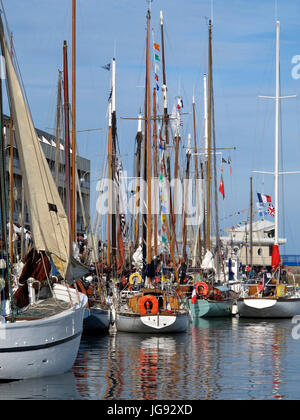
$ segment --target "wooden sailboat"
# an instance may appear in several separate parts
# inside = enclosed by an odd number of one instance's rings
[[[214,117],[213,108],[212,62],[212,23],[210,19],[209,24],[209,39],[208,62],[208,101],[206,100],[206,77],[205,79],[204,92],[205,116],[204,114],[205,128],[205,149],[206,171],[206,208],[207,210],[205,219],[206,223],[205,248],[206,252],[201,264],[202,274],[194,273],[194,288],[192,294],[188,300],[189,305],[193,318],[202,317],[224,317],[232,315],[232,308],[237,296],[234,292],[230,290],[227,286],[220,283],[218,277],[220,270],[220,264],[218,263],[220,250],[219,232],[218,222],[216,222],[216,247],[215,245],[217,265],[215,269],[214,256],[211,250],[212,245],[211,236],[211,205],[212,199],[211,195],[212,185],[212,155],[214,159],[213,163],[215,184],[214,188],[215,192],[214,202],[215,202],[216,221],[218,220],[217,202],[216,173],[216,150],[214,130],[212,130]],[[206,110],[206,102],[209,103]],[[200,246],[198,251],[202,252]]]
[[[295,285],[289,286],[282,282],[280,274],[279,234],[278,224],[279,220],[279,125],[280,83],[280,22],[276,20],[276,87],[275,98],[275,150],[274,175],[274,194],[275,198],[274,202],[275,212],[275,234],[272,255],[272,265],[273,273],[271,281],[266,282],[264,278],[262,284],[245,286],[238,301],[238,312],[241,317],[260,318],[289,318],[300,314],[300,294]]]
[[[183,332],[187,330],[189,319],[189,314],[185,307],[185,303],[181,301],[177,293],[173,288],[161,287],[154,287],[151,281],[155,278],[155,273],[153,267],[151,243],[151,132],[151,116],[150,97],[151,93],[150,82],[150,7],[147,14],[147,41],[146,64],[145,105],[144,159],[144,178],[147,182],[147,196],[143,199],[147,205],[147,215],[143,215],[143,258],[144,262],[143,267],[144,280],[139,272],[131,274],[129,281],[131,290],[122,290],[115,300],[115,316],[117,331],[144,333],[164,333]],[[174,267],[178,283],[178,277],[174,261]],[[171,246],[170,236],[168,232],[169,243]],[[166,225],[164,220],[165,228],[167,229]]]
[[[81,336],[85,306],[87,302],[87,297],[68,286],[87,272],[85,268],[72,259],[69,240],[70,232],[67,218],[53,178],[36,133],[28,107],[11,58],[2,21],[0,20],[0,37],[2,52],[5,59],[6,74],[9,100],[23,179],[26,199],[30,218],[34,247],[30,254],[26,256],[25,266],[17,280],[20,286],[15,293],[16,286],[10,274],[8,256],[7,241],[2,241],[3,248],[2,253],[6,260],[6,264],[2,264],[6,282],[3,296],[5,300],[1,302],[0,345],[0,379],[20,379],[56,375],[66,372],[73,366],[78,350]],[[2,221],[5,221],[6,212],[3,194],[5,189],[4,178],[5,169],[3,165],[1,176],[2,205],[1,209]],[[55,265],[61,276],[60,284],[51,274],[51,264]],[[1,143],[3,147],[3,131],[1,126]],[[1,233],[5,236],[5,226]]]

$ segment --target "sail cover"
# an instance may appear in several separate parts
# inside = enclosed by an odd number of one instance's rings
[[[0,24],[0,32],[2,53],[5,60],[7,82],[11,111],[15,130],[15,138],[18,150],[24,186],[26,200],[31,223],[31,230],[33,237],[35,248],[40,251],[43,250],[48,253],[62,276],[65,277],[68,269],[70,253],[68,220],[52,175],[35,130],[29,109],[26,103],[14,66],[11,59],[2,21],[1,19]]]

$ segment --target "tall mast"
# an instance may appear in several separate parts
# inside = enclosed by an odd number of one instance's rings
[[[163,83],[162,87],[163,101],[163,108],[164,108],[162,124],[162,131],[164,139],[167,145],[169,144],[169,139],[168,128],[169,120],[168,109],[167,96],[166,73],[165,57],[164,38],[164,26],[163,13],[164,12],[160,11],[161,38],[161,42],[162,54],[161,53],[162,63]],[[170,187],[169,192],[169,201],[170,213],[169,218],[171,231],[172,233],[173,223],[172,197],[171,189]],[[168,148],[166,148],[167,173],[167,177],[170,184],[171,178],[171,169],[170,158]]]
[[[207,156],[206,179],[206,204],[207,208],[206,231],[206,249],[211,249],[211,187],[211,125],[212,119],[211,115],[212,101],[212,43],[212,24],[210,19],[209,21],[209,51],[208,58],[209,56],[208,69],[208,120],[207,143]]]
[[[193,113],[193,117],[194,139],[194,149],[195,169],[196,191],[196,199],[197,211],[199,215],[197,234],[198,236],[197,240],[198,244],[198,248],[199,258],[201,262],[202,244],[201,238],[200,219],[200,205],[199,201],[200,195],[200,191],[198,191],[199,181],[198,159],[198,157],[197,152],[198,154],[197,145],[196,124],[196,119],[195,102],[194,95],[193,98],[192,103]]]
[[[253,194],[252,181],[252,177],[250,177],[250,265],[252,269],[253,261]]]
[[[191,157],[191,136],[189,133],[188,138],[188,145],[186,153],[186,157],[187,159],[185,177],[186,183],[185,187],[184,208],[184,214],[183,235],[183,246],[182,255],[185,260],[186,258],[186,251],[187,233],[186,218],[187,214],[186,209],[188,204],[189,190],[188,192],[189,180],[190,159]]]
[[[71,202],[70,179],[70,141],[69,118],[70,107],[69,98],[68,70],[67,44],[64,40],[63,51],[63,61],[64,83],[64,121],[65,157],[66,184],[66,211],[69,224],[70,231],[71,233]],[[72,249],[72,238],[70,232],[70,249]]]
[[[111,200],[111,193],[112,195],[111,187],[112,183],[110,182],[112,178],[112,135],[111,124],[112,126],[111,119],[111,102],[109,102],[109,112],[108,135],[108,208],[107,231],[107,265],[110,270],[111,264],[111,215],[112,211]]]
[[[76,240],[76,196],[77,198],[76,189],[76,152],[76,0],[72,0],[72,227],[72,241],[75,242]]]
[[[10,126],[9,124],[10,130],[10,231],[9,229],[10,236],[9,240],[10,248],[10,261],[12,264],[13,260],[13,211],[14,207],[13,198],[13,126],[12,113],[10,110]],[[10,44],[11,48],[10,54],[12,58],[13,52],[13,37],[11,32]]]
[[[276,24],[276,85],[275,108],[275,157],[274,180],[274,198],[275,216],[274,214],[275,220],[275,235],[274,244],[278,246],[278,212],[279,208],[278,204],[279,186],[279,112],[280,90],[280,47],[279,43],[280,39],[280,23],[277,19]]]
[[[136,178],[137,182],[136,189],[136,193],[137,197],[136,201],[136,205],[135,228],[135,234],[134,238],[135,248],[139,247],[138,246],[139,238],[139,215],[140,209],[139,209],[141,201],[142,201],[140,196],[141,192],[140,184],[141,170],[141,149],[143,137],[142,130],[142,116],[143,115],[139,114],[138,121],[138,126],[136,138],[137,145],[136,154]]]
[[[112,199],[112,215],[111,219],[112,237],[112,263],[115,268],[116,262],[117,238],[116,223],[117,225],[116,212],[116,201],[117,199],[115,190],[114,185],[116,178],[116,139],[117,135],[116,116],[116,61],[113,57],[112,64],[112,98],[111,102],[112,110],[111,108],[112,114],[111,116],[112,120],[111,122],[112,126],[112,147],[111,154],[112,158],[111,162],[112,172],[111,176],[112,182],[112,186],[113,186],[111,195]]]
[[[147,15],[147,43],[146,66],[146,104],[146,111],[147,109],[145,124],[146,122],[146,129],[145,129],[147,145],[147,264],[149,269],[151,262],[151,112],[150,97],[151,93],[150,86],[150,30],[150,21],[151,17],[150,12],[150,2],[149,7]]]
[[[157,135],[156,114],[156,89],[154,86],[153,91],[153,172],[154,178],[156,181],[158,177],[157,160]],[[155,185],[154,194],[154,204],[155,202],[154,209],[155,209],[154,214],[154,254],[156,257],[158,253],[157,232],[157,207],[156,209],[157,201],[157,185]]]

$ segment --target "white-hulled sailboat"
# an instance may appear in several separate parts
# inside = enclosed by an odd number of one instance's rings
[[[289,318],[300,314],[300,294],[294,285],[290,286],[281,282],[280,275],[280,261],[278,233],[279,207],[279,137],[279,117],[280,89],[280,53],[279,46],[280,22],[276,21],[276,86],[275,107],[275,157],[274,180],[275,233],[272,257],[272,265],[274,272],[272,280],[267,284],[247,286],[243,291],[241,296],[238,301],[238,312],[241,317],[256,318]],[[278,277],[274,278],[277,273]]]
[[[0,38],[2,51],[5,61],[8,95],[23,179],[34,247],[23,268],[21,275],[12,282],[10,273],[5,229],[2,228],[2,245],[6,243],[6,249],[2,249],[2,276],[7,281],[2,292],[0,334],[0,380],[13,380],[56,375],[66,372],[73,366],[78,351],[82,330],[84,313],[87,297],[68,286],[87,272],[85,267],[78,264],[71,255],[71,245],[68,221],[56,186],[36,133],[29,110],[10,53],[1,19],[0,24]],[[1,179],[2,201],[2,220],[6,223],[5,218],[4,185],[5,166],[2,161]],[[60,284],[51,275],[51,262],[56,266],[63,280]],[[3,152],[3,130],[1,129],[1,146]],[[18,306],[20,296],[23,296],[23,303]],[[13,294],[15,285],[19,289]],[[42,299],[42,292],[46,291]]]
[[[147,181],[147,197],[144,199],[147,204],[147,216],[143,214],[143,250],[145,282],[144,287],[139,290],[121,292],[119,297],[115,301],[115,319],[117,331],[143,333],[174,333],[186,331],[190,320],[190,316],[184,302],[178,295],[177,291],[181,292],[179,286],[176,292],[172,287],[168,290],[159,287],[151,288],[151,279],[152,277],[151,268],[152,263],[151,250],[151,142],[150,87],[150,7],[149,5],[147,16],[147,41],[146,64],[145,108],[145,117],[144,180]],[[137,277],[137,283],[140,283],[141,277],[139,273],[132,273],[131,278]],[[176,270],[174,261],[174,269]]]

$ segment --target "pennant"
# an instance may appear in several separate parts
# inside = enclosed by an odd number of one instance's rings
[[[159,91],[159,86],[160,85],[156,84],[156,90]]]
[[[154,44],[154,49],[158,51],[160,51],[160,45],[155,43]]]
[[[228,163],[223,157],[222,158],[222,163]]]
[[[219,191],[222,195],[223,197],[223,201],[225,198],[225,191],[223,177],[223,170],[221,173],[221,179],[219,187]]]
[[[271,196],[259,193],[257,193],[258,199],[260,203],[271,203],[272,201]]]
[[[159,55],[157,54],[155,54],[155,59],[156,61],[160,61]]]
[[[101,68],[109,71],[111,66],[111,63],[109,63],[103,66],[101,66]]]
[[[158,82],[159,81],[158,74],[157,76],[156,72],[154,76],[156,81]]]

